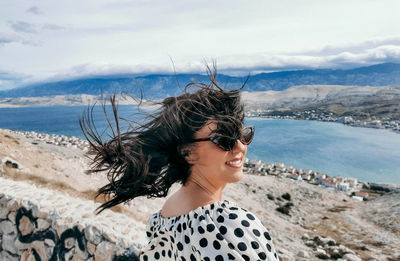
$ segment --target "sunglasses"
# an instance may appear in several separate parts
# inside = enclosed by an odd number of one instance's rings
[[[251,143],[254,136],[254,132],[255,132],[254,126],[249,126],[242,129],[240,138],[235,138],[223,136],[219,136],[217,135],[206,138],[196,139],[192,142],[210,141],[220,148],[224,150],[225,151],[229,151],[233,150],[236,144],[236,141],[239,139],[241,143],[245,145],[249,145]]]

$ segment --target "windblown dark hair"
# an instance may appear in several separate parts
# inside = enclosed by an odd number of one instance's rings
[[[199,130],[209,121],[215,122],[218,126],[213,132],[217,135],[224,135],[233,137],[242,131],[244,117],[244,109],[240,99],[240,92],[247,80],[244,83],[240,89],[226,90],[219,86],[216,79],[217,75],[215,67],[212,71],[207,67],[209,80],[209,84],[190,82],[185,88],[184,92],[179,96],[166,98],[159,103],[160,107],[157,111],[149,115],[143,124],[130,125],[128,132],[121,133],[115,95],[110,97],[115,125],[110,120],[103,105],[105,115],[112,132],[112,138],[104,143],[102,137],[98,133],[94,124],[93,113],[93,107],[85,112],[83,116],[79,121],[82,130],[90,145],[89,154],[92,160],[91,169],[87,172],[94,173],[106,171],[109,183],[99,189],[97,196],[104,194],[110,199],[99,207],[99,212],[140,196],[155,197],[165,197],[171,185],[177,182],[185,184],[190,174],[191,166],[185,158],[189,155],[195,133]],[[197,92],[189,91],[193,87],[198,88]]]

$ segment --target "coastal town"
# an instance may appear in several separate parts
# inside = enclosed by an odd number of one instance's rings
[[[332,177],[326,174],[319,173],[311,170],[306,170],[285,165],[284,163],[265,163],[258,159],[250,159],[246,158],[244,164],[244,171],[250,174],[263,176],[270,175],[291,179],[300,182],[306,182],[313,185],[320,186],[323,188],[344,192],[351,197],[361,201],[371,199],[382,195],[387,192],[400,192],[400,186],[388,184],[382,184],[362,182],[358,181],[356,178],[342,177]]]
[[[318,121],[331,122],[336,122],[355,127],[360,127],[382,129],[390,130],[397,133],[400,133],[400,120],[396,119],[383,118],[379,119],[377,117],[373,116],[368,119],[360,120],[362,119],[357,119],[353,116],[347,116],[335,117],[332,112],[328,112],[312,110],[296,111],[295,112],[289,111],[284,111],[280,112],[268,110],[249,110],[246,114],[247,117],[260,117],[278,119],[310,120]]]

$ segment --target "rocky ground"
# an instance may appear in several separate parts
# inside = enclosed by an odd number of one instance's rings
[[[241,182],[227,186],[224,197],[255,213],[270,231],[281,260],[317,260],[321,259],[340,260],[400,260],[400,194],[390,193],[369,201],[360,201],[351,198],[342,192],[338,192],[303,182],[272,176],[264,176],[246,175]],[[8,158],[18,163],[18,170],[9,165],[0,165],[0,175],[9,179],[22,180],[65,193],[80,198],[93,198],[96,189],[106,182],[106,177],[99,175],[87,175],[84,171],[87,167],[87,160],[83,157],[85,150],[71,139],[65,140],[64,144],[25,135],[7,130],[0,130],[0,159]],[[149,215],[161,208],[165,199],[154,199],[138,198],[125,205],[113,209],[127,215],[138,222],[145,223]],[[170,192],[177,190],[180,185],[174,185]]]

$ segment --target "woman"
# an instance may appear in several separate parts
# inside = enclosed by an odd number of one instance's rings
[[[140,253],[140,260],[279,260],[268,232],[255,215],[231,202],[223,199],[223,191],[227,184],[240,181],[243,177],[242,168],[248,145],[252,140],[254,133],[254,127],[244,127],[244,110],[239,90],[225,90],[219,87],[214,73],[209,70],[210,85],[191,83],[187,87],[194,86],[200,89],[194,92],[185,91],[182,95],[165,99],[156,113],[150,114],[146,123],[126,133],[120,133],[115,100],[111,98],[116,126],[114,137],[109,141],[104,143],[92,128],[93,122],[89,116],[81,122],[82,129],[90,142],[92,151],[95,155],[91,172],[95,172],[107,170],[110,183],[100,189],[99,194],[107,194],[112,199],[100,206],[100,211],[140,196],[155,197],[165,197],[171,185],[177,182],[183,183],[181,188],[167,199],[161,210],[151,216],[147,223],[147,236],[150,242]]]

